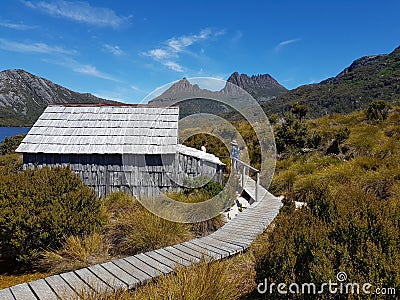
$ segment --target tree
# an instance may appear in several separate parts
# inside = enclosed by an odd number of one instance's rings
[[[302,105],[298,103],[297,103],[293,105],[291,109],[292,114],[296,116],[300,121],[305,117],[308,111],[308,107],[304,105]]]
[[[384,120],[388,117],[389,107],[389,106],[386,101],[380,100],[373,100],[375,101],[371,102],[366,111],[367,118],[370,120],[374,120],[378,121],[380,120]]]

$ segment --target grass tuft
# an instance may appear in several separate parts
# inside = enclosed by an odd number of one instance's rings
[[[84,238],[81,238],[77,236],[71,236],[67,238],[60,250],[54,251],[45,251],[39,265],[41,269],[44,269],[53,274],[73,270],[109,260],[109,244],[105,242],[103,236],[97,233],[91,235]]]
[[[130,255],[171,245],[185,241],[191,238],[190,226],[187,224],[172,222],[161,218],[151,213],[132,197],[121,192],[112,194],[105,199],[104,203],[106,211],[112,216],[109,223],[105,229],[105,235],[112,245],[111,252],[114,255]]]

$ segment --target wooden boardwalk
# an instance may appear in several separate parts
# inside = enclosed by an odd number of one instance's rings
[[[27,283],[20,284],[0,291],[0,300],[15,300],[32,299],[37,300],[78,299],[80,294],[85,293],[89,294],[108,293],[120,289],[132,289],[149,281],[158,276],[172,272],[178,265],[187,266],[198,263],[202,257],[212,260],[219,260],[244,251],[257,236],[264,231],[277,215],[282,204],[280,200],[271,194],[263,187],[259,185],[258,196],[259,200],[242,212],[238,216],[215,232],[207,236],[172,246],[132,256],[53,276]],[[243,189],[254,199],[256,183],[250,177],[246,177]]]

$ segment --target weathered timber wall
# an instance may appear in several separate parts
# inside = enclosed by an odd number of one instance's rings
[[[182,183],[184,177],[194,178],[198,176],[207,176],[218,182],[222,183],[222,166],[190,156],[181,154],[147,155],[94,154],[31,154],[24,153],[24,168],[31,169],[35,167],[52,166],[70,167],[83,181],[87,185],[92,188],[98,196],[104,196],[109,194],[114,191],[125,191],[136,196],[140,195],[150,197],[154,196],[157,189],[163,191],[174,189],[178,189]]]

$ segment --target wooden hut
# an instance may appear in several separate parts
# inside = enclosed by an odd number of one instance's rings
[[[23,154],[24,168],[30,168],[46,166],[68,166],[81,177],[84,183],[93,188],[98,196],[104,196],[113,191],[124,190],[137,195],[152,196],[156,188],[163,191],[179,187],[184,177],[192,178],[204,175],[221,182],[224,164],[215,156],[201,151],[178,144],[178,129],[179,107],[155,107],[144,105],[70,105],[49,105],[31,129],[16,151]]]

